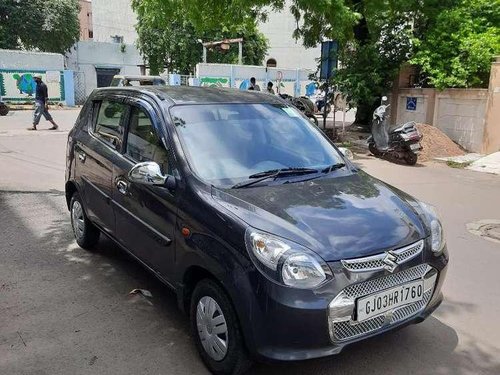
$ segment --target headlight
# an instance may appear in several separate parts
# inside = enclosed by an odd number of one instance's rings
[[[441,253],[444,247],[445,243],[443,233],[443,229],[436,210],[433,206],[420,202],[420,205],[426,217],[427,221],[431,234],[431,251],[437,255]]]
[[[264,273],[279,283],[289,286],[302,289],[309,289],[314,288],[333,276],[327,264],[318,256],[311,251],[295,243],[266,233],[248,229],[246,232],[246,245],[252,258],[256,260],[258,268]]]

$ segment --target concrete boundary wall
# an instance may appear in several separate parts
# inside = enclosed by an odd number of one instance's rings
[[[217,64],[199,63],[196,68],[196,77],[199,78],[201,85],[214,85],[222,87],[227,87],[245,89],[247,88],[251,77],[255,77],[257,83],[264,91],[269,81],[273,82],[275,91],[280,83],[280,93],[285,93],[293,96],[306,95],[306,87],[313,82],[309,80],[309,75],[314,71],[306,69],[267,68],[262,66],[239,65],[227,64]]]
[[[441,91],[431,88],[408,88],[402,87],[408,80],[409,69],[404,69],[401,74],[391,95],[391,102],[392,108],[391,112],[392,122],[399,124],[410,121],[425,123],[436,126],[457,143],[470,152],[487,153],[500,151],[500,58],[492,64],[489,89],[448,89]]]

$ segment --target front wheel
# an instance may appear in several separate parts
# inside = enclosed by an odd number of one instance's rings
[[[418,157],[417,154],[414,153],[410,151],[410,152],[407,153],[405,157],[405,160],[408,165],[415,165],[417,162]]]
[[[87,217],[83,208],[82,201],[78,193],[74,193],[70,202],[71,222],[75,238],[79,246],[85,249],[89,249],[93,247],[98,241],[100,236],[100,232],[98,228],[93,225]]]
[[[375,156],[379,156],[381,154],[380,151],[379,151],[374,143],[369,143],[368,146],[370,152]]]
[[[191,329],[198,351],[206,367],[214,374],[220,375],[239,374],[244,374],[251,365],[251,361],[248,358],[236,314],[229,298],[223,289],[215,282],[209,279],[204,279],[197,284],[193,292],[190,311]]]

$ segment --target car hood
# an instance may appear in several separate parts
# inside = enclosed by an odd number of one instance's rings
[[[365,256],[404,246],[425,237],[426,232],[422,222],[409,201],[415,201],[411,197],[361,171],[356,173],[332,178],[321,178],[308,181],[248,188],[222,190],[213,188],[212,195],[217,202],[252,227],[264,231],[289,239],[309,248],[317,253],[327,261],[334,261]]]

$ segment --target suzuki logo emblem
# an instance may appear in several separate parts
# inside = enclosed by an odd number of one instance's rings
[[[389,251],[387,251],[385,256],[382,261],[383,261],[384,265],[384,269],[392,273],[398,266],[397,262],[396,264],[397,257],[393,252]]]

